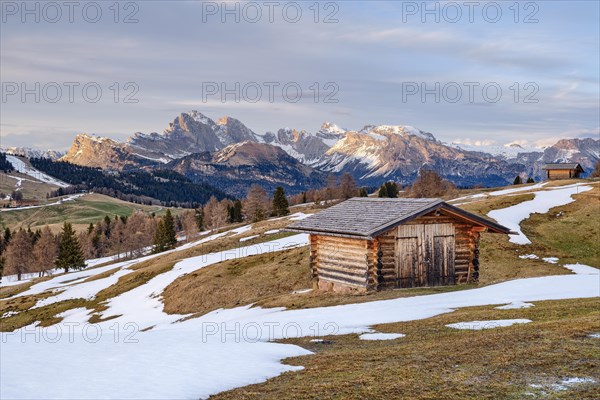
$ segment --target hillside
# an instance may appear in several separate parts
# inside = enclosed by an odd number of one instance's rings
[[[598,182],[574,180],[492,190],[463,191],[456,204],[483,215],[498,215],[500,224],[515,224],[530,244],[518,244],[519,236],[483,235],[480,284],[385,291],[362,296],[311,292],[307,263],[307,236],[281,232],[290,221],[301,219],[314,210],[310,205],[290,216],[205,234],[172,251],[129,261],[107,263],[81,271],[0,288],[0,312],[3,332],[24,327],[76,323],[77,338],[70,344],[66,337],[54,344],[42,343],[35,350],[17,342],[20,335],[2,334],[8,344],[1,361],[26,366],[42,353],[48,362],[58,363],[68,354],[86,354],[69,360],[76,366],[78,380],[89,382],[85,387],[63,383],[53,371],[29,372],[36,384],[28,388],[30,396],[52,393],[60,388],[73,397],[94,397],[100,394],[141,398],[196,398],[236,389],[219,395],[223,398],[350,397],[388,398],[392,393],[409,398],[438,398],[453,390],[467,398],[523,397],[527,392],[591,399],[598,386],[597,340],[588,335],[600,333],[598,273],[598,230],[595,219],[600,193]],[[451,329],[445,325],[467,321],[513,320],[528,320],[526,324],[474,332]],[[14,377],[23,371],[2,369],[2,398],[19,394]],[[80,336],[82,323],[94,322],[103,334],[96,345],[88,346]],[[153,385],[159,377],[146,368],[159,362],[176,361],[177,371],[160,371],[160,386]],[[371,332],[395,333],[396,340],[364,341],[356,335]],[[137,342],[133,346],[115,346],[110,325]],[[92,380],[83,363],[101,364],[108,355],[113,367],[94,369]],[[582,382],[557,390],[552,386],[577,377]],[[581,230],[566,237],[564,227],[581,226]],[[321,380],[318,391],[311,390],[317,374]],[[425,372],[432,378],[426,383],[420,378]],[[483,388],[477,382],[492,381]]]
[[[129,216],[138,210],[159,215],[166,213],[166,208],[159,206],[149,206],[131,203],[100,194],[87,194],[71,201],[67,201],[61,204],[45,205],[36,208],[24,209],[8,209],[0,211],[0,225],[1,229],[8,227],[12,230],[21,228],[34,230],[47,225],[55,232],[59,232],[64,222],[71,222],[76,230],[84,230],[92,223],[96,223],[100,221],[107,215],[111,217],[117,216]],[[54,199],[45,204],[52,204],[58,200]]]

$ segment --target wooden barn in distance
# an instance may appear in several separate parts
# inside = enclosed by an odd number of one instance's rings
[[[560,179],[579,178],[584,171],[580,164],[576,163],[552,163],[544,165],[546,166],[543,169],[546,171],[546,178],[550,180]]]
[[[326,291],[370,291],[388,288],[448,285],[478,281],[479,273],[479,246],[480,232],[489,232],[506,234],[511,233],[508,228],[448,204],[439,199],[423,198],[352,198],[291,225],[285,230],[310,234],[310,267],[314,287]]]

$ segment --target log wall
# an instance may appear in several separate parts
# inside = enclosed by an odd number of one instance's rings
[[[373,245],[366,240],[317,235],[311,235],[311,271],[313,278],[316,278],[319,289],[329,291],[344,291],[350,289],[365,291],[369,289],[376,289],[376,267],[369,256],[373,250]]]
[[[548,179],[562,179],[575,178],[579,177],[579,172],[574,170],[560,170],[556,169],[558,170],[547,170],[547,175]]]

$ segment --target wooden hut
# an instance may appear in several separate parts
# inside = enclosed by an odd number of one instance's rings
[[[508,228],[448,204],[439,199],[423,198],[419,199],[353,198],[288,226],[288,231],[309,233],[310,239],[310,267],[314,287],[322,290],[345,291],[351,290],[368,291],[389,288],[446,285],[478,281],[479,273],[479,239],[482,232],[489,232],[506,234],[511,233]]]
[[[546,178],[550,180],[563,179],[575,178],[579,178],[584,171],[580,164],[576,163],[552,163],[550,164],[546,164],[544,168],[543,168],[546,172]]]

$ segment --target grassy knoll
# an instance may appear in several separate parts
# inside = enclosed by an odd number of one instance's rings
[[[537,302],[533,308],[513,310],[496,310],[491,306],[467,308],[424,320],[381,325],[374,328],[380,332],[403,333],[407,337],[386,341],[361,341],[356,335],[330,336],[325,343],[312,343],[310,337],[283,341],[301,346],[313,351],[314,355],[286,359],[287,364],[305,366],[302,371],[285,373],[264,383],[240,388],[214,396],[214,399],[269,399],[292,398],[319,399],[384,399],[395,398],[418,399],[515,399],[532,398],[555,399],[596,399],[600,385],[600,339],[592,338],[588,334],[600,332],[600,298]],[[478,331],[457,330],[445,327],[446,324],[476,320],[510,319],[525,318],[534,321],[528,324]],[[574,385],[561,390],[557,386],[563,379],[576,377],[592,379],[596,382]]]
[[[63,204],[31,209],[5,211],[0,214],[0,228],[9,227],[14,230],[22,227],[26,229],[30,226],[33,230],[48,224],[55,232],[59,231],[65,221],[71,222],[77,230],[83,230],[91,223],[96,223],[106,216],[127,216],[132,215],[137,209],[148,213],[153,212],[160,216],[167,210],[159,206],[148,206],[131,203],[99,194],[91,194]],[[175,214],[180,210],[174,210]]]

